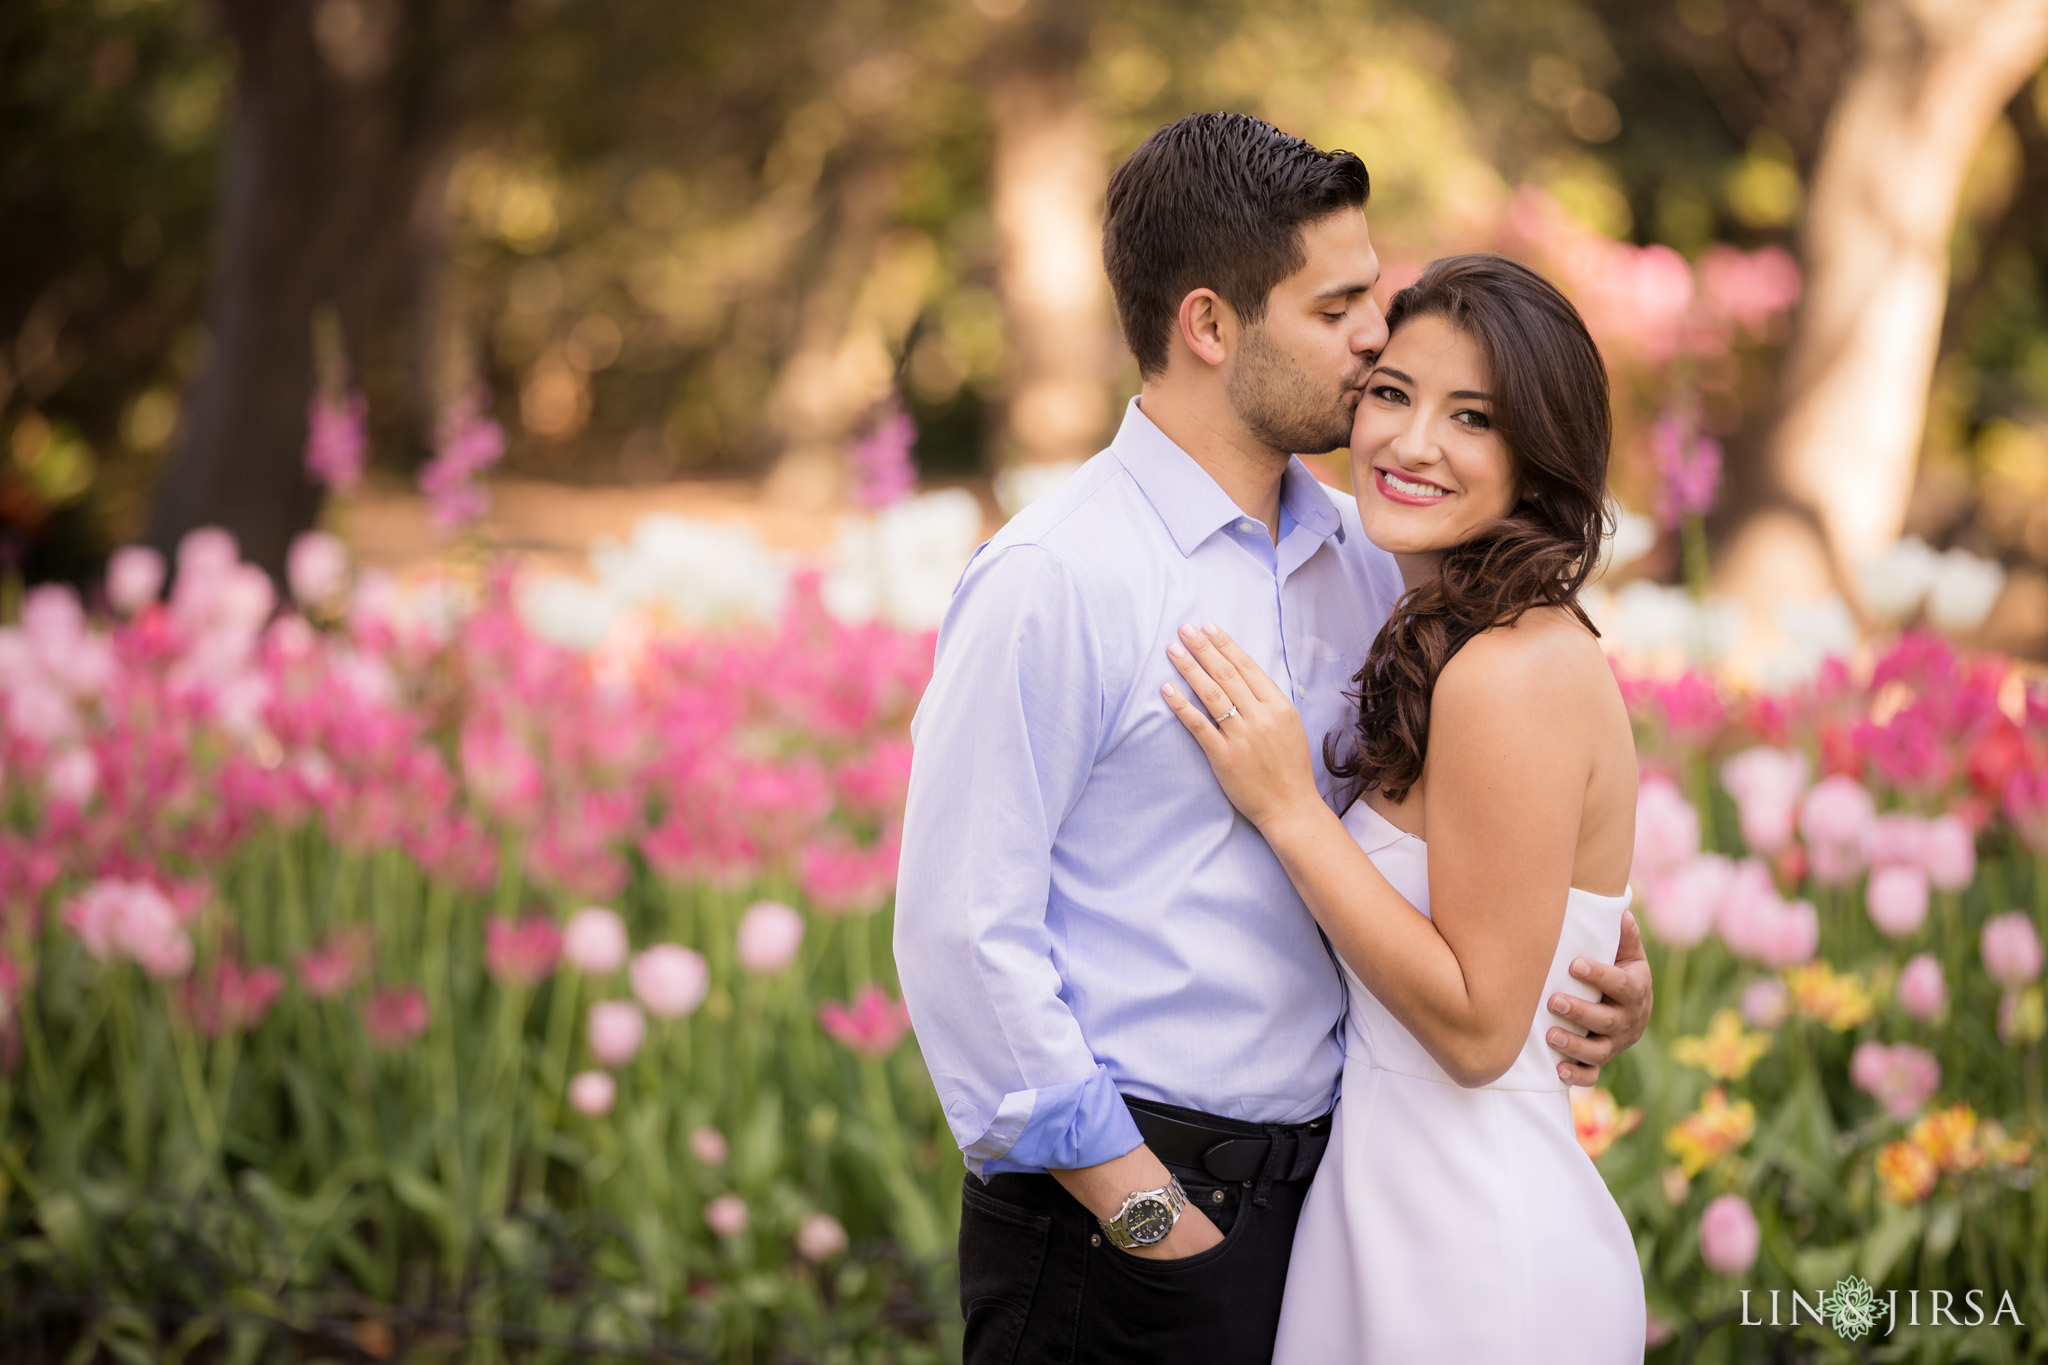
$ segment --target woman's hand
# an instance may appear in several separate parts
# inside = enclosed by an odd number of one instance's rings
[[[1201,746],[1231,803],[1262,830],[1309,805],[1324,807],[1315,783],[1307,737],[1293,705],[1257,664],[1217,626],[1181,627],[1181,641],[1169,648],[1169,659],[1184,677],[1194,702],[1169,683],[1161,689],[1168,705]]]

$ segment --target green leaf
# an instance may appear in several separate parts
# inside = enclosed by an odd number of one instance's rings
[[[1874,1285],[1882,1285],[1892,1269],[1921,1236],[1926,1222],[1925,1210],[1916,1206],[1908,1209],[1886,1204],[1876,1226],[1864,1240],[1859,1265],[1861,1276]]]
[[[1945,1198],[1935,1203],[1928,1224],[1924,1248],[1926,1255],[1934,1259],[1943,1258],[1954,1246],[1961,1230],[1962,1212],[1960,1202],[1953,1198]]]

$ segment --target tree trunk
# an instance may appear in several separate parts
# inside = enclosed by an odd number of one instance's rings
[[[1100,255],[1101,211],[1108,173],[1104,129],[1079,80],[1095,6],[1084,0],[1034,0],[992,39],[993,209],[1000,245],[999,283],[1010,345],[1010,388],[1000,453],[1007,462],[1054,463],[1082,460],[1097,450],[1110,420],[1116,361],[1112,313]]]
[[[1870,0],[1857,14],[1857,55],[1832,112],[1814,173],[1803,239],[1808,289],[1785,365],[1782,410],[1769,447],[1775,499],[1732,537],[1722,581],[1759,616],[1772,602],[1850,587],[1852,570],[1897,538],[1902,528],[1918,455],[1948,286],[1949,246],[1966,168],[2001,109],[2048,55],[2048,4],[2041,0]]]
[[[306,415],[313,377],[311,318],[322,305],[335,309],[355,374],[360,375],[391,273],[402,261],[422,184],[451,137],[509,7],[509,0],[226,0],[218,8],[238,56],[237,110],[229,141],[207,318],[211,354],[191,393],[186,426],[151,510],[150,540],[168,551],[191,528],[214,524],[235,533],[245,556],[280,577],[289,541],[317,517],[322,493],[303,469]]]

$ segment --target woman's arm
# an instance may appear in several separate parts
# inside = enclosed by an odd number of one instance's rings
[[[1305,733],[1285,696],[1221,630],[1188,633],[1174,660],[1201,706],[1169,689],[1167,702],[1202,746],[1232,802],[1259,827],[1339,954],[1453,1078],[1466,1085],[1484,1084],[1506,1071],[1526,1038],[1561,929],[1591,765],[1592,732],[1573,685],[1580,668],[1561,658],[1555,632],[1497,632],[1468,644],[1442,673],[1434,696],[1424,811],[1429,848],[1432,920],[1421,915],[1387,883],[1316,790]],[[1208,719],[1238,709],[1219,726]]]

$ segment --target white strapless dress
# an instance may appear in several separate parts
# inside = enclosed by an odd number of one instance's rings
[[[1344,1079],[1330,1146],[1309,1193],[1295,1238],[1274,1359],[1277,1365],[1412,1365],[1434,1361],[1484,1365],[1600,1365],[1641,1361],[1645,1347],[1645,1305],[1639,1263],[1627,1224],[1590,1159],[1577,1144],[1567,1092],[1544,1034],[1562,1021],[1540,1007],[1513,1067],[1487,1087],[1459,1087],[1346,967],[1350,999]],[[1574,956],[1613,961],[1628,895],[1608,897],[1573,888],[1542,1000],[1558,992],[1597,998],[1567,971]],[[1347,826],[1395,890],[1425,915],[1430,913],[1426,847],[1359,800],[1344,817]]]

